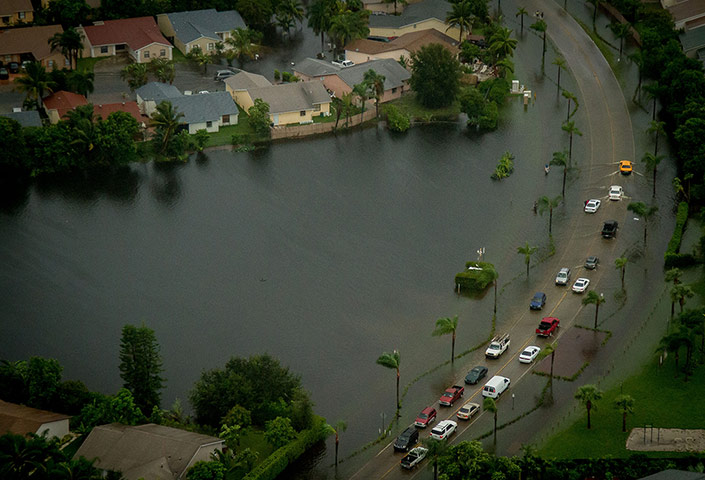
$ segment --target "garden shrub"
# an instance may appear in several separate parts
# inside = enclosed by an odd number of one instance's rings
[[[409,116],[399,111],[400,110],[393,105],[389,105],[386,110],[387,118],[387,125],[390,130],[397,132],[403,132],[407,131],[410,127],[410,120]]]
[[[513,171],[513,160],[514,156],[509,152],[505,152],[502,156],[494,172],[491,177],[496,180],[500,180],[509,176]],[[494,105],[493,103],[488,105]]]
[[[486,289],[494,280],[497,274],[493,263],[470,261],[466,263],[466,270],[455,275],[455,283],[460,286],[462,292],[466,292],[479,293]]]
[[[699,262],[694,255],[689,253],[673,253],[667,252],[665,255],[665,263],[664,268],[667,270],[673,268],[684,268],[689,267],[694,265]]]
[[[685,225],[687,221],[689,208],[687,202],[680,202],[678,206],[676,218],[676,225],[671,239],[668,244],[666,255],[670,253],[678,253],[680,248]]]

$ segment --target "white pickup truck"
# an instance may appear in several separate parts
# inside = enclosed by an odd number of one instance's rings
[[[350,60],[342,60],[340,61],[332,61],[331,63],[342,68],[350,67],[356,65]]]
[[[510,339],[509,334],[502,334],[494,337],[487,348],[485,353],[486,357],[497,358],[503,353],[507,350],[510,344]]]

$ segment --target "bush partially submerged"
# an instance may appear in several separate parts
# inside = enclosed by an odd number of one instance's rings
[[[485,290],[488,285],[492,284],[497,276],[497,273],[493,264],[485,262],[470,261],[466,263],[466,269],[462,272],[456,274],[455,279],[456,286],[460,285],[461,291],[466,292],[479,293]]]

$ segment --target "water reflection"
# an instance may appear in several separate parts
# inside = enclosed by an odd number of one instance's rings
[[[29,191],[30,183],[29,179],[17,179],[8,177],[0,179],[0,212],[9,215],[17,215],[25,208],[29,199]]]
[[[160,203],[168,207],[172,207],[176,205],[180,199],[182,192],[181,179],[178,171],[185,166],[185,163],[173,162],[160,162],[153,164],[154,174],[150,179],[150,189],[155,199]]]
[[[34,182],[34,188],[39,197],[46,198],[58,196],[65,200],[87,205],[95,204],[100,198],[106,198],[122,204],[131,204],[137,196],[142,181],[138,172],[127,166],[112,170],[102,171],[86,171],[69,174],[63,174],[40,177]]]

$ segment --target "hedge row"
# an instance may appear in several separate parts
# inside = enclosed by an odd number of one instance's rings
[[[493,282],[497,275],[493,264],[485,262],[477,262],[471,261],[466,263],[466,270],[457,274],[455,277],[456,289],[459,285],[462,291],[481,292],[490,284]]]
[[[688,203],[683,201],[679,203],[676,218],[676,225],[671,239],[668,244],[667,250],[664,256],[665,264],[665,269],[686,267],[695,263],[695,257],[691,254],[680,254],[679,251],[685,226],[688,216],[689,208]]]
[[[296,460],[312,446],[317,443],[325,439],[329,435],[330,431],[324,419],[321,417],[316,416],[312,427],[299,433],[296,439],[275,451],[243,478],[243,480],[273,480],[290,464]]]

